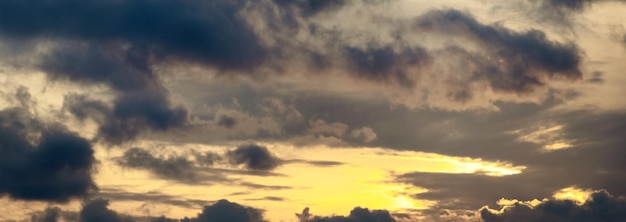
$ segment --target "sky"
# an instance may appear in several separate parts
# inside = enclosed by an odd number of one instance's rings
[[[626,86],[626,0],[244,0],[0,0],[0,221],[161,222],[281,222],[526,221],[626,221]]]

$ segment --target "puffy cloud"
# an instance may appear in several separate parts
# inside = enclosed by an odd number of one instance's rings
[[[94,199],[84,204],[79,214],[80,216],[80,222],[132,222],[133,220],[128,217],[124,217],[120,215],[115,211],[108,208],[109,201],[104,199]]]
[[[28,111],[21,108],[11,108],[0,111],[0,150],[3,154],[0,158],[0,195],[7,195],[13,198],[27,200],[35,200],[64,202],[74,198],[84,197],[97,189],[91,175],[95,161],[94,152],[89,141],[72,133],[57,125],[49,125],[34,119]]]
[[[239,165],[243,164],[245,168],[252,170],[271,170],[277,167],[282,164],[282,160],[272,155],[267,148],[259,145],[252,144],[248,145],[241,146],[233,150],[228,151],[225,155],[232,164]]]
[[[373,129],[369,127],[363,127],[361,128],[360,128],[352,130],[350,134],[352,137],[362,139],[364,142],[368,143],[373,141],[376,140],[377,136]]]
[[[535,206],[531,206],[521,203],[517,203],[505,207],[499,211],[491,210],[486,207],[480,211],[482,219],[486,222],[515,221],[609,221],[621,221],[626,220],[626,201],[622,198],[611,196],[607,191],[598,191],[591,194],[587,201],[579,205],[575,202],[571,200],[557,200],[553,199],[547,200]]]
[[[263,217],[263,212],[255,208],[247,207],[223,199],[218,201],[214,204],[210,206],[205,206],[200,214],[198,214],[198,217],[191,219],[191,221],[202,222],[262,222],[266,221]]]

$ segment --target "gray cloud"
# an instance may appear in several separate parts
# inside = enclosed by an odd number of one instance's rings
[[[57,222],[61,218],[61,214],[62,212],[60,208],[56,207],[49,207],[44,210],[43,214],[37,214],[32,216],[31,218],[31,222]]]
[[[236,124],[237,123],[236,119],[233,118],[225,115],[221,115],[223,116],[220,116],[217,124],[221,126],[225,127],[229,129],[233,128]]]
[[[282,177],[287,175],[271,172],[274,168],[286,163],[304,163],[316,166],[331,166],[343,164],[341,163],[329,161],[283,160],[276,157],[272,154],[264,147],[253,145],[247,145],[228,151],[222,155],[211,152],[200,152],[192,150],[187,154],[182,154],[170,153],[163,155],[156,155],[149,150],[141,148],[131,148],[125,151],[122,156],[116,158],[116,163],[123,167],[148,171],[160,178],[169,180],[173,180],[185,183],[201,183],[212,182],[249,187],[260,189],[287,189],[291,187],[283,186],[269,186],[246,182],[239,182],[235,179],[230,179],[228,175],[240,175],[270,177]],[[245,169],[233,169],[214,167],[214,164],[229,164],[234,166],[243,165]]]
[[[265,196],[267,197],[259,198],[255,198],[247,199],[245,200],[254,201],[286,201],[286,199],[281,197],[271,196]]]
[[[578,205],[574,202],[569,200],[550,200],[544,201],[538,205],[533,207],[520,203],[515,204],[504,208],[501,213],[494,213],[485,208],[481,212],[482,219],[486,222],[521,221],[613,221],[621,221],[626,220],[626,202],[623,198],[613,197],[605,191],[599,191],[591,194],[590,198],[583,205]]]
[[[488,54],[484,55],[470,52],[457,47],[448,48],[449,53],[443,53],[448,56],[462,56],[462,60],[472,64],[478,68],[466,70],[472,79],[483,79],[489,82],[490,87],[497,91],[517,93],[523,93],[531,91],[538,87],[544,86],[549,79],[571,79],[576,80],[582,77],[580,65],[582,59],[580,50],[572,43],[565,44],[549,40],[544,32],[537,30],[533,30],[525,32],[516,32],[497,25],[492,26],[481,24],[469,14],[455,10],[435,10],[427,13],[418,18],[415,24],[418,30],[436,32],[447,35],[451,34],[455,36],[465,38],[479,45]]]
[[[180,220],[178,220],[167,218],[164,216],[160,216],[162,217],[155,218],[150,221],[153,222],[177,222]]]
[[[598,2],[598,0],[549,0],[544,2],[544,4],[549,5],[554,7],[558,7],[565,8],[571,10],[577,10],[575,11],[581,10],[589,6],[594,2]]]
[[[294,163],[301,163],[313,165],[313,166],[328,167],[336,166],[346,164],[342,162],[332,161],[317,161],[313,160],[295,159],[290,159],[284,161],[285,164]]]
[[[244,182],[237,184],[241,186],[257,189],[268,190],[277,190],[290,189],[293,187],[285,186],[279,186],[265,185],[253,183],[247,182]]]
[[[377,137],[377,135],[372,128],[368,127],[363,127],[361,128],[355,129],[351,131],[350,135],[355,138],[360,139],[364,142],[367,143],[374,141]]]
[[[97,196],[104,199],[108,199],[118,201],[134,201],[150,203],[161,203],[187,208],[197,208],[203,206],[209,205],[214,203],[214,201],[209,201],[197,199],[184,199],[174,196],[168,195],[158,192],[154,191],[142,193],[134,193],[121,190],[117,189],[106,188],[101,190],[97,193]]]
[[[32,7],[33,1],[10,1],[1,2],[1,15],[0,31],[3,35],[19,38],[31,38],[51,36],[58,38],[74,39],[100,43],[110,43],[120,40],[126,41],[134,48],[149,52],[154,59],[178,59],[205,62],[223,68],[233,68],[238,69],[255,66],[262,60],[265,53],[256,35],[238,15],[238,11],[246,1],[217,1],[210,4],[187,1],[161,1],[157,3],[126,1],[111,2],[105,1],[77,1],[69,0],[49,2]]]
[[[233,150],[228,151],[225,155],[232,164],[239,165],[244,165],[245,168],[252,170],[259,170],[263,171],[267,170],[271,170],[281,165],[283,161],[272,155],[267,148],[259,145],[252,144],[248,145],[241,146]]]
[[[257,209],[240,205],[236,203],[230,202],[227,200],[219,200],[214,204],[210,206],[205,206],[200,214],[198,214],[198,217],[191,220],[198,222],[218,222],[216,221],[225,222],[262,222],[266,221],[263,217],[263,212]],[[181,221],[185,221],[184,219]]]
[[[555,24],[555,28],[573,28],[572,24],[574,16],[594,6],[594,4],[612,2],[626,2],[622,0],[547,0],[543,1],[539,0],[522,0],[524,1],[519,1],[517,10],[519,11],[519,7],[525,6],[528,10],[527,13],[539,22],[549,23],[551,22]]]
[[[349,30],[338,30],[324,25],[310,16],[350,5],[354,1],[340,0],[312,1],[308,0],[288,1],[221,1],[206,3],[167,0],[154,4],[124,1],[116,2],[87,1],[91,3],[66,0],[47,3],[43,6],[27,7],[29,2],[11,0],[2,3],[2,22],[0,26],[0,35],[8,39],[24,38],[35,42],[44,38],[54,43],[35,60],[40,60],[35,66],[47,73],[50,79],[68,79],[75,82],[109,86],[116,91],[117,97],[112,106],[114,120],[108,121],[101,128],[100,137],[112,144],[118,144],[135,138],[145,130],[163,131],[187,125],[187,110],[171,103],[168,93],[156,72],[162,67],[190,63],[216,69],[219,74],[232,73],[256,75],[260,79],[279,78],[274,75],[262,76],[268,69],[275,73],[288,73],[303,66],[335,73],[339,72],[384,85],[400,86],[404,89],[421,90],[418,86],[431,84],[426,81],[437,74],[438,70],[424,71],[440,60],[455,59],[467,59],[476,69],[456,68],[468,72],[467,79],[451,84],[446,100],[463,104],[477,95],[473,92],[474,83],[486,81],[495,91],[522,93],[547,85],[549,79],[580,79],[580,53],[575,45],[550,41],[540,30],[518,33],[502,27],[479,24],[473,17],[452,10],[433,12],[421,17],[421,29],[416,32],[404,30],[379,33],[355,33]],[[448,31],[454,32],[484,46],[486,52],[476,53],[454,48],[432,52],[408,39],[425,34],[429,35]],[[216,121],[221,127],[234,128],[231,118]],[[311,40],[293,38],[296,32],[310,36]],[[135,128],[122,123],[130,121],[144,122]],[[369,18],[385,24],[384,18]],[[442,78],[441,82],[448,82],[444,74]],[[365,37],[354,40],[355,35]],[[143,106],[152,107],[148,112]]]
[[[232,69],[241,70],[255,67],[263,61],[266,53],[257,36],[238,14],[244,2],[221,1],[208,4],[198,4],[188,1],[162,1],[155,4],[143,2],[122,1],[116,2],[93,1],[83,2],[69,0],[50,2],[34,7],[27,7],[33,2],[21,1],[3,1],[0,5],[1,10],[0,35],[8,38],[34,40],[53,36],[59,44],[43,56],[39,68],[47,73],[51,79],[68,79],[73,81],[108,85],[120,93],[113,106],[111,117],[118,117],[107,121],[101,128],[99,133],[108,143],[117,144],[133,138],[144,129],[165,130],[169,128],[184,125],[186,118],[186,111],[169,103],[168,95],[153,71],[152,64],[166,61],[185,61],[206,64],[223,69]],[[144,122],[138,126],[127,126],[129,121]],[[82,42],[79,44],[67,43],[66,41]],[[27,14],[38,15],[24,17]]]
[[[330,216],[326,217],[322,216],[314,216],[309,213],[309,208],[305,208],[301,214],[296,214],[300,222],[395,222],[396,220],[392,217],[388,211],[384,210],[371,210],[371,211],[367,208],[355,207],[348,216]]]
[[[347,60],[353,74],[366,79],[383,82],[391,83],[409,88],[414,87],[416,79],[415,74],[418,70],[410,70],[411,66],[418,68],[429,65],[432,59],[425,49],[418,47],[399,47],[399,49],[389,46],[378,47],[373,45],[369,45],[364,49],[353,47],[347,47],[344,49]]]
[[[93,199],[84,204],[79,214],[80,216],[80,222],[128,222],[135,221],[129,217],[125,217],[120,215],[116,212],[108,208],[109,201],[104,199]]]
[[[505,148],[500,145],[485,149],[450,150],[450,154],[476,156],[491,156],[497,160],[505,160],[517,165],[528,166],[521,174],[498,177],[470,174],[454,174],[415,172],[400,176],[400,180],[429,189],[426,193],[416,194],[417,198],[433,200],[438,200],[442,208],[453,209],[474,209],[492,202],[500,198],[517,199],[526,199],[543,198],[560,189],[572,186],[595,189],[606,189],[618,196],[626,195],[624,175],[625,164],[617,157],[624,155],[624,150],[615,148],[624,143],[623,130],[626,126],[624,120],[624,113],[620,112],[599,113],[578,111],[569,113],[560,113],[541,117],[533,120],[543,124],[550,122],[564,125],[558,134],[570,142],[571,147],[565,149],[550,151],[541,151],[543,145],[520,141],[514,137],[508,139],[505,133],[495,137],[486,137],[493,141],[501,141],[494,144],[508,144]],[[466,145],[458,147],[474,147],[482,142],[462,139]],[[489,130],[480,133],[489,132],[494,125],[482,125],[481,129]]]
[[[331,11],[340,8],[350,2],[350,0],[272,0],[279,5],[287,6],[291,6],[293,10],[305,16],[313,16],[321,12],[327,11]]]
[[[164,178],[191,182],[197,180],[196,172],[194,168],[194,163],[183,156],[156,157],[146,150],[139,148],[131,148],[125,152],[118,162],[122,166],[139,169],[143,169],[148,170],[159,176]]]
[[[166,95],[158,91],[139,91],[132,93],[128,93],[117,97],[113,102],[112,106],[107,105],[106,103],[78,95],[70,95],[65,97],[64,106],[68,111],[80,119],[92,118],[100,124],[97,137],[104,142],[117,145],[135,138],[142,132],[149,129],[163,131],[176,127],[181,127],[187,123],[187,111],[181,107],[172,107],[169,100]]]

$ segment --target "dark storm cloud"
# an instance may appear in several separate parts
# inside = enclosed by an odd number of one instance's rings
[[[161,59],[175,59],[195,61],[206,63],[222,68],[237,69],[253,67],[263,60],[265,52],[256,35],[240,17],[237,13],[245,1],[213,1],[209,3],[203,2],[165,0],[156,2],[148,1],[106,1],[94,0],[84,1],[68,0],[43,2],[7,0],[0,3],[0,34],[18,38],[56,38],[89,41],[100,43],[109,43],[121,40],[151,53],[153,57]]]
[[[523,221],[570,221],[574,222],[593,221],[622,221],[626,220],[626,201],[622,198],[612,196],[605,191],[598,191],[591,194],[590,198],[583,205],[578,205],[574,202],[569,200],[547,200],[534,207],[527,206],[527,205],[518,203],[511,206],[505,207],[501,213],[494,213],[486,209],[481,210],[481,217],[486,222]]]
[[[47,73],[51,79],[57,80],[68,80],[85,83],[98,84],[105,84],[116,90],[125,91],[141,90],[159,87],[158,79],[152,71],[146,57],[145,52],[140,49],[131,48],[127,49],[121,46],[104,44],[99,45],[84,43],[77,43],[76,45],[60,46],[43,55],[39,67]]]
[[[132,222],[133,220],[129,217],[125,217],[120,215],[116,212],[108,208],[109,202],[107,199],[94,199],[84,204],[79,214],[80,216],[80,222]]]
[[[169,104],[168,94],[152,70],[153,64],[168,61],[180,61],[204,64],[227,70],[246,70],[258,66],[264,59],[266,53],[257,36],[243,20],[238,11],[243,7],[244,1],[214,1],[210,3],[200,3],[189,1],[171,1],[167,0],[155,2],[141,1],[78,1],[72,0],[39,2],[10,0],[0,2],[0,35],[9,39],[20,39],[36,41],[43,39],[57,41],[51,49],[42,56],[38,67],[49,75],[50,79],[67,79],[72,81],[108,85],[120,94],[113,105],[114,120],[109,120],[101,129],[100,134],[108,143],[117,144],[132,139],[140,132],[146,129],[163,130],[184,125],[187,111]],[[129,126],[128,121],[144,122],[138,126]]]
[[[239,165],[244,165],[244,167],[250,170],[258,170],[262,171],[271,170],[281,165],[282,164],[282,160],[272,155],[266,147],[261,146],[253,144],[241,146],[233,150],[228,151],[225,155],[232,164]]]
[[[66,202],[72,198],[85,197],[97,188],[91,176],[92,169],[95,161],[91,145],[87,140],[67,131],[60,126],[54,125],[47,125],[31,117],[29,112],[21,108],[11,108],[0,111],[0,160],[0,196],[6,195],[16,199]]]
[[[351,67],[352,73],[360,77],[376,81],[389,82],[402,86],[409,87],[413,87],[416,80],[411,76],[415,74],[410,72],[417,72],[407,69],[410,67],[420,67],[429,64],[431,59],[428,53],[425,49],[418,47],[404,47],[399,49],[395,49],[390,46],[377,47],[377,46],[370,45],[364,49],[353,47],[347,47],[344,49],[346,57]]]
[[[549,40],[544,32],[537,30],[532,30],[524,32],[516,32],[497,25],[483,25],[470,15],[456,10],[437,10],[426,13],[417,19],[416,26],[419,30],[437,32],[442,34],[465,38],[474,42],[487,52],[487,55],[476,54],[457,48],[449,48],[454,51],[446,55],[463,55],[462,59],[467,60],[479,68],[470,71],[473,78],[486,79],[494,90],[508,92],[521,93],[531,91],[537,87],[545,85],[548,79],[580,79],[582,75],[580,68],[581,54],[580,50],[572,43],[565,44]],[[481,60],[470,59],[476,57]]]
[[[143,131],[150,129],[162,131],[184,125],[187,121],[187,111],[180,107],[175,107],[171,104],[168,94],[152,71],[145,52],[138,49],[121,49],[116,46],[96,46],[79,44],[70,46],[64,46],[56,49],[44,56],[41,67],[51,79],[68,79],[72,81],[96,84],[106,84],[118,92],[111,108],[102,102],[89,99],[79,96],[68,96],[65,103],[69,111],[81,119],[88,117],[95,118],[100,125],[97,137],[105,142],[111,144],[118,144],[135,138]]]
[[[200,214],[198,214],[198,217],[191,219],[191,221],[200,222],[262,222],[266,221],[263,217],[263,211],[254,208],[246,207],[223,199],[218,201],[214,204],[210,206],[205,206]]]
[[[390,214],[387,210],[371,210],[371,211],[367,208],[355,207],[348,216],[330,216],[326,217],[322,216],[314,216],[309,213],[309,208],[305,208],[301,214],[296,214],[300,222],[394,222],[396,221]]]
[[[98,135],[105,143],[118,144],[133,139],[141,132],[147,129],[163,130],[184,125],[187,117],[187,112],[183,108],[173,107],[170,103],[167,92],[153,73],[142,52],[135,52],[131,49],[117,49],[113,47],[83,45],[62,47],[44,56],[41,66],[51,79],[68,79],[72,81],[107,85],[119,92],[111,108],[102,102],[88,99],[80,96],[66,97],[66,104],[71,112],[81,119],[88,117],[96,118],[100,125]]]
[[[194,163],[183,156],[156,157],[146,150],[139,148],[131,148],[125,152],[118,162],[120,165],[132,168],[148,170],[156,175],[164,178],[185,181],[195,181],[197,176],[194,167]]]

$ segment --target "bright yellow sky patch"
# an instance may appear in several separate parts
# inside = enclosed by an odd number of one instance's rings
[[[276,169],[272,172],[286,176],[256,176],[231,174],[227,175],[231,182],[209,181],[191,185],[160,179],[144,171],[120,168],[113,163],[113,159],[121,155],[123,151],[115,149],[98,153],[98,159],[103,160],[96,179],[102,189],[121,189],[127,192],[142,194],[150,192],[157,192],[186,199],[214,200],[225,199],[246,205],[262,208],[266,210],[265,214],[271,221],[293,221],[295,212],[300,212],[306,207],[310,207],[312,213],[318,215],[347,214],[351,209],[357,206],[401,212],[411,209],[425,209],[436,203],[432,201],[418,200],[412,196],[427,190],[394,181],[394,175],[412,172],[467,173],[481,173],[495,176],[521,173],[523,166],[513,166],[507,163],[487,162],[476,159],[410,151],[395,151],[379,148],[332,148],[324,146],[298,147],[282,144],[262,144],[283,160],[298,159],[316,161],[336,161],[344,164],[332,166],[317,166],[304,163],[290,163]],[[153,217],[156,211],[173,217],[194,216],[200,209],[189,209],[157,203],[146,206],[144,202],[132,201],[125,203],[112,204],[112,208],[127,209],[138,209],[143,207],[145,212],[151,212]],[[211,151],[222,153],[235,147],[211,146],[196,144],[176,145],[159,145],[160,153],[165,154],[174,152],[180,154],[188,153],[192,149],[198,151]],[[291,189],[263,189],[263,192],[258,192],[260,188],[253,188],[240,185],[240,183],[251,183],[268,186],[287,186]],[[266,197],[279,197],[287,201],[276,201],[264,199]],[[232,167],[224,164],[218,164],[213,167],[228,169]],[[154,142],[145,142],[136,146],[155,146]]]

